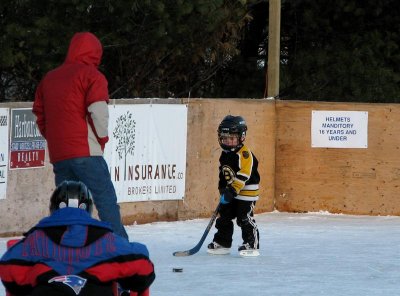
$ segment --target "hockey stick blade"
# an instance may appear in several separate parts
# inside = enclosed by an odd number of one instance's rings
[[[188,256],[195,254],[199,251],[205,240],[217,216],[219,211],[220,204],[219,203],[213,214],[202,236],[200,240],[197,244],[196,246],[189,250],[183,251],[177,251],[173,253],[173,256],[179,257]]]

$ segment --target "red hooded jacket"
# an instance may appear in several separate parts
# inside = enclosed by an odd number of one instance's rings
[[[100,63],[102,55],[102,45],[94,34],[87,32],[81,32],[74,35],[71,41],[65,62],[57,68],[47,73],[40,83],[36,91],[33,107],[33,112],[36,116],[39,129],[47,141],[50,159],[51,163],[78,157],[99,156],[103,154],[104,147],[108,140],[108,84],[106,78],[97,68]]]

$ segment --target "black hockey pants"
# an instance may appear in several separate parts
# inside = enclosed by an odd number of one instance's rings
[[[256,203],[255,201],[245,201],[234,199],[229,204],[221,205],[220,207],[219,216],[216,221],[216,226],[217,231],[214,237],[214,241],[224,247],[230,248],[232,245],[232,238],[234,229],[234,225],[232,221],[235,217],[238,226],[241,227],[243,243],[247,243],[254,248],[259,248],[259,232],[255,221],[253,217],[254,215],[253,211]]]

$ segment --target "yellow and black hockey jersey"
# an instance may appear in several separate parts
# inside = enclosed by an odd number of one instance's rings
[[[239,150],[235,152],[227,151],[222,151],[219,161],[220,162],[219,173],[219,182],[218,187],[220,191],[227,187],[229,184],[237,193],[236,199],[250,201],[256,201],[259,197],[259,187],[260,177],[258,171],[258,161],[251,151],[245,145]]]

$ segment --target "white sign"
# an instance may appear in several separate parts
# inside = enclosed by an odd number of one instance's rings
[[[6,199],[7,178],[8,172],[8,168],[9,134],[9,108],[0,108],[0,199]]]
[[[109,130],[110,139],[106,146],[104,155],[109,167],[112,180],[115,187],[119,202],[128,202],[152,200],[166,200],[183,199],[185,192],[187,121],[187,105],[159,104],[141,105],[121,105],[109,106],[110,115]]]
[[[368,148],[368,112],[360,111],[317,111],[313,110],[312,113],[311,136],[311,146],[315,148]]]

